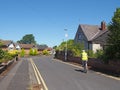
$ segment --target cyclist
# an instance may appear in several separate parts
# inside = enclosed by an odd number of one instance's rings
[[[85,74],[86,72],[87,74],[87,66],[88,56],[86,52],[84,51],[86,50],[82,50],[82,62]]]

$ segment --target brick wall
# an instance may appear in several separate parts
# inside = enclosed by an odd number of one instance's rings
[[[103,60],[93,58],[89,58],[88,63],[89,66],[95,69],[100,69],[98,70],[106,71],[114,73],[120,74],[120,61],[118,62],[116,62],[110,61],[109,64],[105,64],[101,61]],[[76,57],[68,56],[67,59],[68,62],[72,62],[80,64],[82,64],[82,61],[80,57]],[[64,54],[58,54],[56,55],[55,55],[57,59],[59,59],[63,61],[65,61]]]

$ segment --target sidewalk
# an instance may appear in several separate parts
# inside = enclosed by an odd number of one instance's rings
[[[29,87],[29,81],[30,83],[29,74],[29,65],[27,60],[25,58],[24,60],[20,60],[8,73],[6,76],[0,79],[0,88],[1,86],[0,90],[27,90]]]

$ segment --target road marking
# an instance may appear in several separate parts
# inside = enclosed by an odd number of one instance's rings
[[[120,82],[120,78],[118,77],[116,77],[105,74],[99,72],[95,72],[96,74],[104,76],[110,78],[117,80],[119,80]],[[62,63],[73,66],[74,67],[76,67],[82,69],[82,68],[83,67],[79,66],[73,64],[69,64],[71,63],[61,61],[56,59],[52,59]]]
[[[32,59],[31,58],[30,61],[34,71],[36,79],[37,79],[39,86],[41,83],[39,77],[38,77],[36,69],[33,63]]]
[[[43,88],[41,90],[48,90],[47,85],[45,84],[45,81],[43,79],[38,69],[33,60],[32,60],[32,58],[30,58],[30,62],[31,62],[32,66],[34,68],[35,71],[34,72],[36,73],[36,78],[38,82],[38,84],[42,84],[43,85]],[[43,89],[44,88],[44,89]]]

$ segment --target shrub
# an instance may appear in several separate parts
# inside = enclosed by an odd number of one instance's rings
[[[33,49],[31,48],[29,52],[29,55],[33,55]]]
[[[96,58],[96,54],[92,51],[94,50],[87,50],[88,56],[91,58]]]
[[[33,55],[33,56],[38,54],[38,52],[36,48],[34,49],[31,48],[29,52],[29,55]]]
[[[11,54],[6,51],[2,51],[4,52],[4,54],[3,58],[0,59],[0,63],[5,62],[6,62],[13,59],[15,56],[15,54]]]
[[[73,56],[81,56],[81,50],[77,49],[72,49]]]
[[[1,48],[0,50],[0,58],[1,60],[4,56],[4,52]]]
[[[8,53],[9,52],[5,52],[4,58],[5,60],[9,60],[13,59],[16,55]]]
[[[49,55],[49,52],[47,50],[43,50],[42,54],[45,55]]]
[[[25,53],[24,49],[22,49],[20,53],[20,56],[23,57],[24,57]]]
[[[35,47],[34,51],[34,55],[38,55],[38,51]]]
[[[95,55],[97,58],[102,58],[103,54],[103,50],[97,50],[97,53],[96,51]]]

